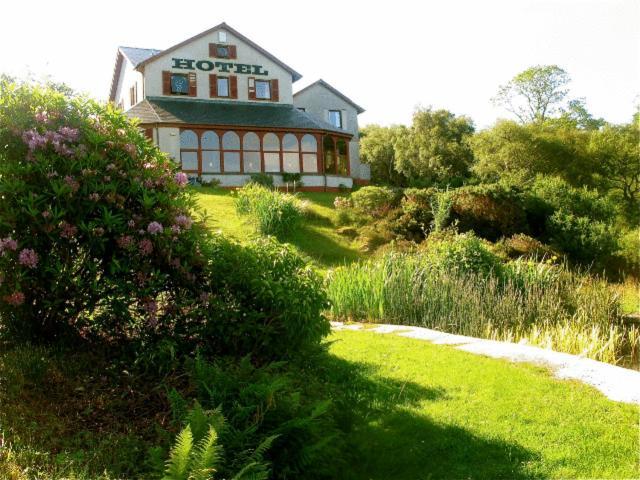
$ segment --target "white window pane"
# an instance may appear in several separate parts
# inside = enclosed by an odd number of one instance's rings
[[[258,135],[252,132],[249,132],[244,135],[243,140],[243,150],[260,151],[260,141]]]
[[[313,154],[303,153],[303,172],[317,173],[317,155]]]
[[[185,130],[180,133],[180,148],[189,148],[198,149],[198,138],[195,132],[189,130]]]
[[[218,136],[215,132],[211,131],[207,131],[202,134],[201,139],[202,148],[204,149],[219,150],[219,140]]]
[[[297,152],[299,149],[298,145],[298,141],[295,135],[291,134],[286,134],[283,138],[283,150],[286,151],[293,151]]]
[[[270,88],[270,82],[266,81],[260,81],[256,80],[255,83],[256,97],[260,99],[271,99]]]
[[[221,97],[228,97],[229,95],[229,82],[228,78],[218,78],[217,81],[217,95]]]
[[[224,152],[224,168],[225,172],[240,172],[240,152]]]
[[[202,171],[208,173],[215,173],[220,172],[220,151],[212,151],[202,150]]]
[[[300,172],[299,155],[298,153],[288,152],[283,153],[283,167],[285,172],[296,173]]]
[[[249,173],[253,173],[260,172],[260,152],[244,152],[243,155],[244,168],[244,172]]]
[[[305,134],[302,138],[302,151],[305,152],[317,152],[317,144],[316,140],[314,136],[309,134]]]
[[[265,167],[265,172],[280,172],[280,158],[279,153],[264,153]]]
[[[265,151],[280,151],[280,145],[279,138],[273,133],[267,133],[263,139],[263,146]]]
[[[182,170],[198,170],[198,157],[197,152],[181,152],[181,156]]]
[[[334,110],[330,110],[332,111],[329,111],[329,117],[330,123],[334,126],[338,128],[342,128],[342,124],[341,111]]]
[[[239,136],[235,132],[229,131],[223,135],[222,139],[222,143],[223,149],[238,150],[240,149],[240,143]]]

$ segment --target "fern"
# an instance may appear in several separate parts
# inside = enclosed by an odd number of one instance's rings
[[[191,472],[189,476],[189,480],[210,480],[222,455],[221,447],[217,445],[218,436],[216,430],[210,426],[208,433],[196,446],[193,453],[192,466]]]
[[[193,448],[193,437],[190,426],[188,424],[180,433],[177,437],[175,444],[171,450],[163,480],[188,480],[188,476],[191,457],[191,453]]]

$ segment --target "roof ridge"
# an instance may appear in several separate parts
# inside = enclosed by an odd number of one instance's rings
[[[346,102],[350,104],[355,107],[359,114],[365,112],[365,109],[360,106],[348,97],[327,82],[321,78],[315,81],[298,91],[293,94],[293,97],[303,92],[316,85],[320,85],[323,86]]]

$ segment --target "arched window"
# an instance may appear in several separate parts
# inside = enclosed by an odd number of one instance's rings
[[[303,164],[303,172],[314,173],[318,172],[317,155],[317,143],[316,139],[313,135],[309,134],[305,134],[302,138],[301,143],[302,156]]]
[[[240,139],[237,133],[230,131],[226,131],[222,137],[222,141],[224,172],[240,172]]]
[[[262,171],[261,170],[260,139],[256,133],[252,132],[249,132],[244,135],[243,140],[243,171],[247,173],[253,173]]]
[[[199,173],[198,150],[198,137],[196,133],[191,130],[183,130],[180,134],[180,153],[181,169],[186,172]]]
[[[347,142],[343,139],[341,139],[336,142],[337,160],[337,173],[340,175],[347,175],[349,170],[348,165],[348,161]]]
[[[336,165],[335,146],[333,138],[329,135],[325,135],[323,139],[324,161],[324,169],[325,173],[336,173]]]
[[[265,165],[265,172],[280,172],[280,141],[277,135],[273,133],[266,133],[263,138],[264,161]]]
[[[218,173],[221,171],[220,166],[220,144],[218,135],[213,131],[204,131],[201,136],[201,147],[202,169],[202,173]]]
[[[288,133],[283,136],[283,171],[291,173],[300,173],[300,160],[299,145],[297,137],[294,134]]]

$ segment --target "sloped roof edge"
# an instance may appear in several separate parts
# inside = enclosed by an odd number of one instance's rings
[[[327,89],[346,102],[350,104],[356,108],[358,114],[365,112],[365,109],[361,107],[352,100],[333,87],[322,79],[319,79],[295,93],[293,95],[294,97],[299,94],[317,85],[325,87]]]

